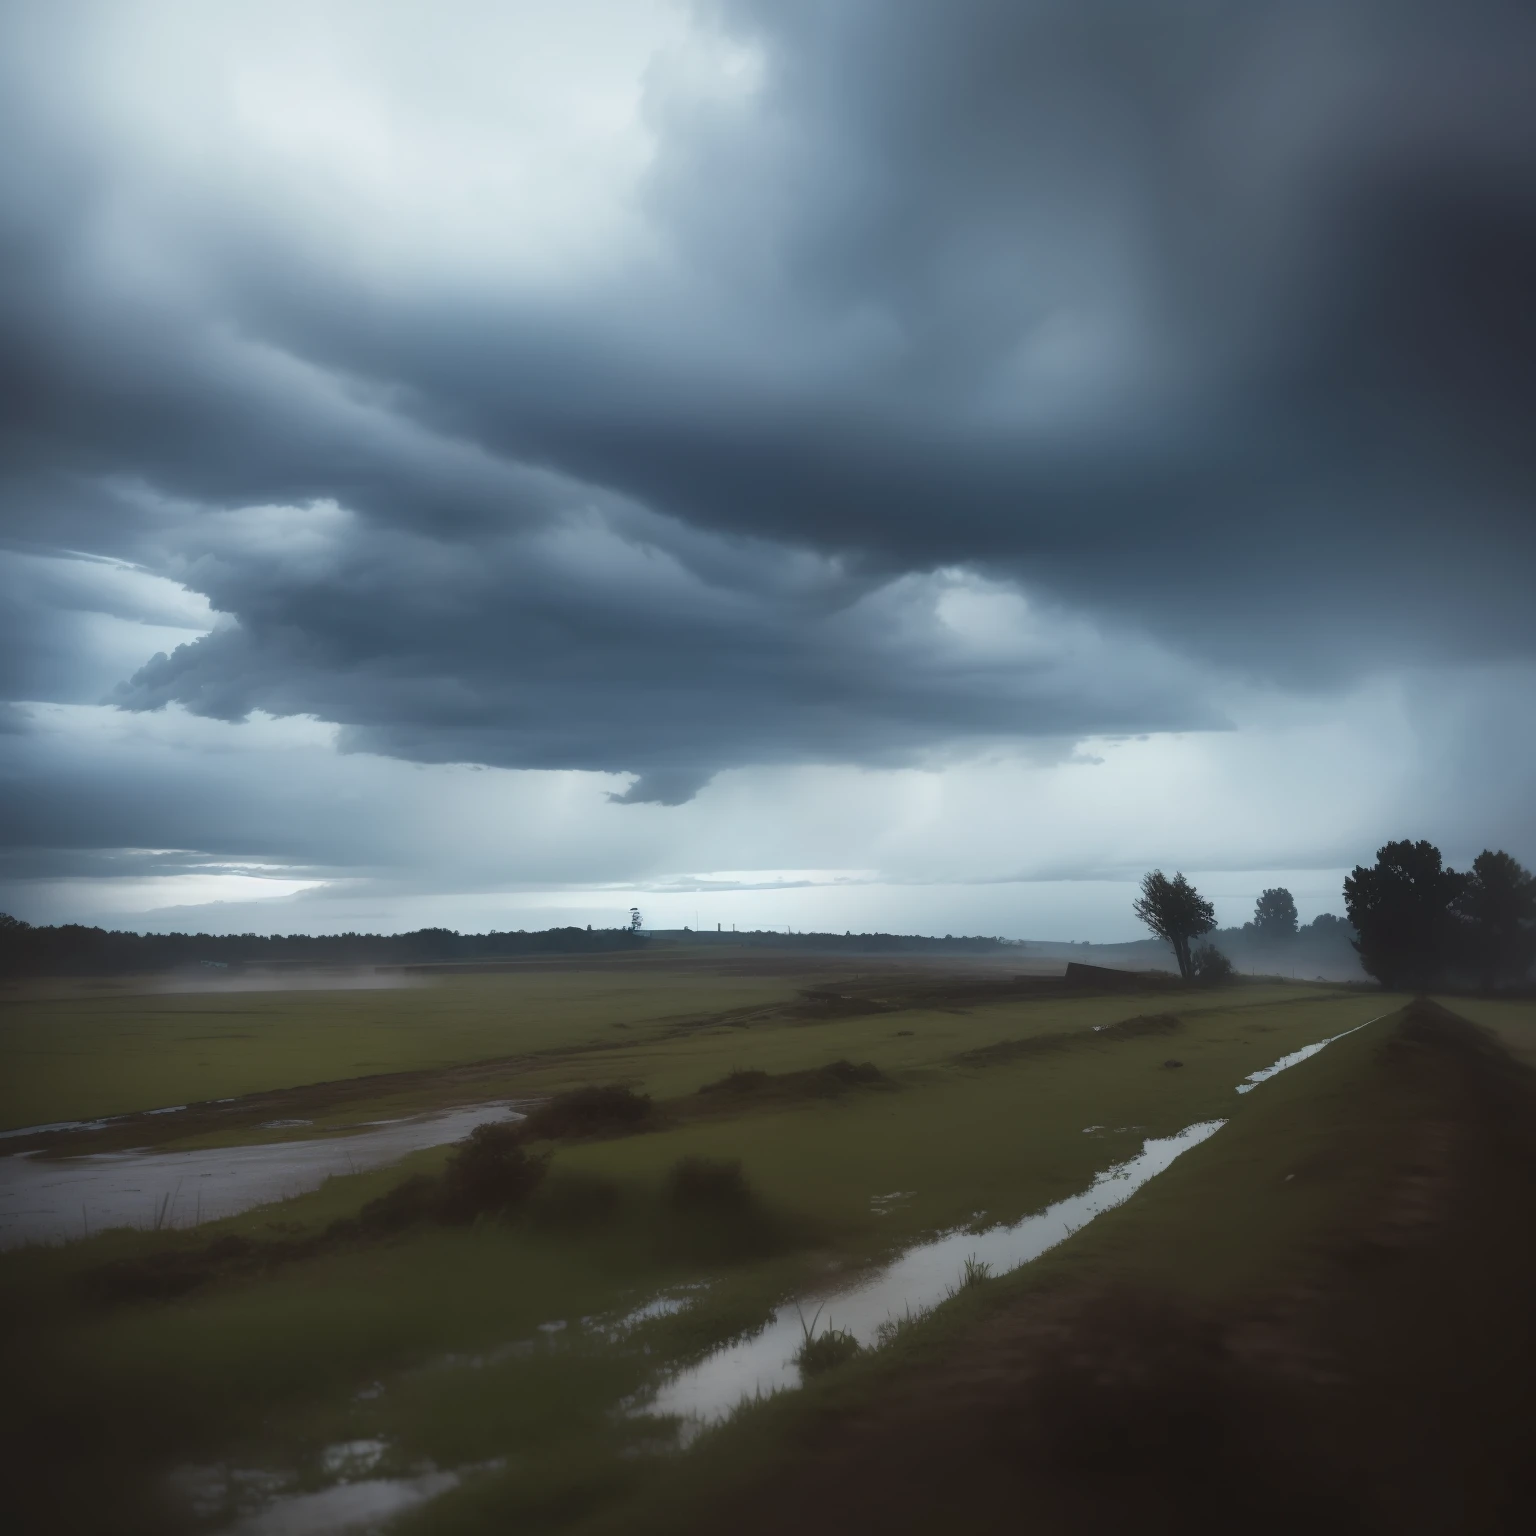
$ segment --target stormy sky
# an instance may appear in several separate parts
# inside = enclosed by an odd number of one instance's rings
[[[1456,862],[1494,845],[1536,863],[1536,12],[1487,0],[436,0],[426,3],[13,0],[0,9],[0,905],[29,920],[272,932],[617,922],[637,903],[652,922],[1131,938],[1130,885],[1149,865],[1184,868],[1239,922],[1264,884],[1288,884],[1306,916],[1340,908],[1339,877],[1389,837],[1433,837]]]

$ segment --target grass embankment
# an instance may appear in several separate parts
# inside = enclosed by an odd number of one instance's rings
[[[662,1100],[711,1098],[696,1091],[738,1068],[800,1073],[838,1057],[874,1061],[899,1087],[854,1089],[835,1099],[750,1101],[625,1139],[559,1147],[550,1174],[610,1179],[622,1192],[613,1218],[587,1225],[523,1219],[456,1230],[421,1225],[386,1243],[357,1243],[259,1273],[232,1274],[175,1301],[102,1305],[87,1280],[103,1266],[226,1234],[299,1240],[384,1192],[406,1171],[441,1166],[442,1154],[421,1154],[406,1169],[335,1181],[316,1194],[190,1234],[107,1234],[90,1242],[0,1257],[0,1312],[8,1319],[9,1443],[27,1448],[26,1485],[49,1496],[52,1531],[177,1529],[162,1483],[171,1467],[192,1462],[275,1469],[317,1485],[324,1446],[371,1437],[388,1444],[379,1472],[505,1460],[433,1509],[427,1528],[553,1530],[642,1490],[657,1466],[625,1454],[658,1428],[611,1412],[664,1369],[754,1325],[776,1302],[930,1233],[974,1219],[1011,1220],[1085,1186],[1097,1170],[1137,1151],[1143,1138],[1219,1115],[1246,1115],[1263,1095],[1235,1096],[1234,1083],[1289,1051],[1370,1018],[1381,1001],[1292,988],[1239,988],[1226,995],[1056,999],[955,1012],[911,1011],[812,1022],[791,1018],[666,1032],[547,1067],[610,1079],[616,1059]],[[764,1204],[816,1241],[734,1264],[712,1262],[659,1217],[669,1170],[688,1157],[739,1159]],[[642,1321],[621,1341],[611,1335],[617,1317],[663,1294],[693,1300],[683,1311]],[[1171,1033],[1094,1033],[1093,1025],[1173,1008],[1181,1020]],[[1049,1042],[1021,1053],[972,1054],[1017,1039]]]
[[[892,1349],[857,1360],[795,1395],[751,1408],[619,1504],[578,1527],[587,1536],[613,1532],[925,1530],[1015,1531],[1022,1513],[1039,1532],[1488,1532],[1532,1529],[1536,1489],[1528,1448],[1536,1426],[1536,1318],[1529,1301],[1536,1246],[1536,1077],[1464,1021],[1421,1004],[1262,1085],[1227,1126],[1128,1202],[1022,1272],[975,1287],[901,1335]],[[1500,1012],[1507,1027],[1530,1031],[1536,1010]]]
[[[1488,1030],[1515,1059],[1536,1069],[1536,1004],[1529,1000],[1516,1001],[1491,998],[1445,997],[1439,1000],[1445,1007]]]

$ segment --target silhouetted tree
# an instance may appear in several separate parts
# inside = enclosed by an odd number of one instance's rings
[[[1190,942],[1215,928],[1215,917],[1213,905],[1202,898],[1180,872],[1170,880],[1159,870],[1152,870],[1143,878],[1140,896],[1133,905],[1134,914],[1156,934],[1169,942],[1174,951],[1181,977],[1188,982],[1192,976]]]
[[[1321,913],[1300,931],[1319,937],[1333,938],[1338,937],[1353,939],[1354,933],[1350,924],[1346,919],[1335,914]]]
[[[1359,935],[1355,942],[1364,969],[1388,987],[1424,991],[1444,976],[1455,957],[1460,936],[1457,908],[1469,878],[1443,866],[1441,852],[1427,841],[1412,842],[1404,840],[1382,846],[1373,867],[1357,866],[1344,882],[1344,897],[1349,920]]]
[[[1299,925],[1298,914],[1292,894],[1285,888],[1270,888],[1263,891],[1257,902],[1251,927],[1256,938],[1266,942],[1288,941],[1295,938]]]
[[[1536,955],[1536,878],[1506,852],[1483,851],[1475,861],[1461,896],[1460,909],[1465,921],[1468,959],[1486,990],[1504,982],[1524,980]]]

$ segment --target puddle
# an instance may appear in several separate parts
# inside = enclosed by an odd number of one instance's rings
[[[343,1483],[317,1492],[285,1495],[272,1499],[265,1507],[225,1528],[223,1536],[331,1536],[374,1531],[383,1523],[446,1492],[458,1484],[461,1476],[453,1472],[432,1472],[408,1479],[369,1479]]]
[[[693,1304],[696,1298],[693,1294],[678,1295],[662,1295],[636,1308],[614,1320],[605,1321],[599,1314],[581,1319],[582,1328],[606,1342],[613,1343],[621,1340],[647,1321],[677,1314]],[[696,1291],[705,1287],[693,1286],[682,1289]]]
[[[262,968],[236,969],[223,973],[223,967],[212,966],[165,974],[134,983],[134,991],[142,995],[171,994],[211,995],[256,992],[359,990],[392,990],[430,985],[430,979],[395,968]]]
[[[1383,1015],[1336,1035],[1302,1048],[1281,1058],[1269,1067],[1251,1074],[1235,1089],[1240,1094],[1249,1092],[1255,1087],[1279,1073],[1317,1054],[1328,1045],[1387,1016]]]
[[[75,1121],[55,1122],[0,1131],[0,1140],[60,1132],[96,1131],[106,1128],[109,1123],[105,1118],[91,1121]]]
[[[496,1465],[441,1472],[429,1462],[418,1465],[411,1476],[387,1478],[371,1476],[389,1448],[382,1440],[358,1440],[330,1446],[322,1454],[320,1467],[330,1486],[301,1492],[292,1491],[296,1476],[289,1472],[233,1467],[226,1464],[181,1467],[169,1479],[171,1491],[199,1522],[219,1522],[219,1536],[344,1536],[348,1533],[374,1533],[393,1518],[454,1488],[468,1472]]]
[[[318,1139],[189,1151],[100,1153],[61,1161],[42,1160],[28,1154],[0,1158],[0,1250],[31,1242],[63,1242],[111,1227],[189,1226],[311,1191],[333,1175],[364,1171],[394,1162],[407,1153],[461,1139],[482,1122],[521,1117],[503,1103],[475,1105],[443,1113],[381,1123],[366,1132]]]
[[[387,1443],[380,1439],[359,1439],[333,1445],[326,1448],[321,1457],[322,1472],[327,1476],[342,1481],[356,1480],[373,1471],[387,1452]]]
[[[1099,1173],[1089,1188],[1016,1223],[980,1232],[962,1228],[914,1248],[866,1282],[835,1293],[806,1297],[778,1308],[772,1321],[754,1337],[725,1347],[664,1383],[652,1400],[636,1408],[641,1413],[684,1418],[696,1434],[698,1428],[724,1419],[743,1401],[799,1385],[800,1375],[793,1357],[803,1341],[803,1322],[820,1310],[819,1327],[845,1330],[866,1347],[878,1343],[880,1326],[891,1319],[919,1314],[944,1301],[959,1281],[966,1260],[973,1257],[997,1276],[1030,1262],[1102,1212],[1120,1204],[1186,1150],[1207,1138],[1226,1122],[1218,1120],[1191,1125],[1172,1137],[1148,1140],[1137,1157]]]
[[[566,1319],[551,1320],[538,1325],[534,1335],[506,1342],[492,1349],[473,1354],[451,1353],[437,1357],[425,1369],[477,1370],[496,1367],[514,1359],[525,1359],[556,1346],[557,1339],[568,1331],[578,1339],[585,1336],[609,1345],[619,1343],[645,1322],[681,1312],[696,1300],[694,1294],[663,1294],[621,1315],[595,1314],[581,1318],[575,1327]],[[381,1383],[374,1383],[355,1394],[360,1399],[376,1398],[385,1392]],[[697,1292],[708,1288],[701,1283],[676,1288],[686,1293]]]

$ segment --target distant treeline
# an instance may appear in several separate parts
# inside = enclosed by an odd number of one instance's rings
[[[435,927],[402,934],[274,935],[142,934],[75,925],[34,926],[0,913],[0,976],[76,976],[162,972],[197,966],[221,969],[339,965],[378,966],[485,960],[554,954],[583,954],[643,948],[649,940],[631,930],[566,927],[545,930],[465,934]]]
[[[734,945],[800,951],[889,954],[894,953],[991,953],[1007,948],[1020,949],[1021,944],[995,937],[955,936],[936,937],[879,933],[842,934],[810,932],[693,930],[684,929],[653,931],[653,937],[667,942]]]
[[[1325,913],[1306,924],[1298,924],[1293,932],[1257,921],[1249,921],[1238,927],[1214,930],[1208,938],[1239,964],[1261,968],[1265,963],[1290,957],[1321,956],[1336,954],[1355,958],[1356,929],[1345,918]]]

